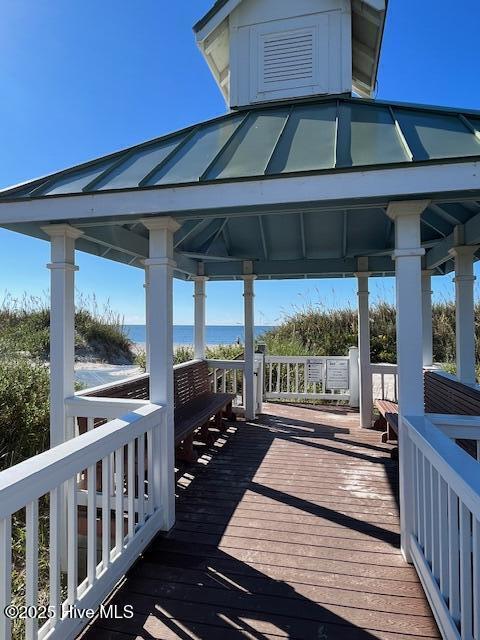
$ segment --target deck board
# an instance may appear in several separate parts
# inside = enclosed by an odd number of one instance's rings
[[[414,568],[405,563],[399,551],[399,525],[397,495],[397,465],[390,455],[390,445],[381,445],[378,433],[358,428],[358,415],[347,408],[313,408],[266,404],[264,417],[257,423],[238,423],[178,479],[177,523],[169,535],[157,537],[110,601],[116,605],[133,604],[135,616],[130,620],[97,619],[83,636],[87,640],[110,640],[231,639],[366,640],[372,638],[393,640],[440,637]]]

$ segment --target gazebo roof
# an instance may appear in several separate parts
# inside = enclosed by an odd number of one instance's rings
[[[427,251],[426,266],[442,273],[450,270],[449,255],[457,225],[468,225],[465,242],[474,244],[480,236],[480,185],[475,168],[480,156],[480,113],[337,96],[329,99],[299,100],[244,109],[68,169],[0,191],[0,225],[36,237],[48,239],[41,227],[50,222],[68,222],[85,232],[77,242],[77,249],[140,267],[148,254],[148,233],[141,220],[149,215],[173,215],[182,225],[175,238],[177,276],[188,278],[200,271],[212,279],[230,279],[242,276],[244,261],[253,261],[253,271],[261,278],[348,276],[357,271],[357,257],[369,257],[369,270],[376,274],[392,274],[395,268],[391,256],[394,245],[392,224],[385,212],[390,200],[420,197],[432,201],[422,216],[422,241]]]
[[[468,112],[412,105],[378,102],[365,99],[340,97],[336,99],[303,100],[240,110],[79,165],[0,191],[0,199],[38,198],[70,194],[84,194],[101,191],[154,188],[168,185],[241,179],[255,177],[268,179],[279,175],[369,168],[387,165],[398,165],[480,157],[480,112]]]

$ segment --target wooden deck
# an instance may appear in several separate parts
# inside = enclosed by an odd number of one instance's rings
[[[347,408],[309,408],[265,404],[266,415],[257,423],[239,423],[178,480],[177,524],[167,536],[157,538],[110,601],[116,605],[132,604],[136,615],[130,620],[97,620],[84,636],[87,640],[168,639],[228,640],[235,638],[261,639],[340,640],[379,638],[390,640],[440,637],[414,569],[405,563],[399,551],[399,527],[396,495],[397,465],[389,456],[390,446],[381,444],[379,433],[358,428],[358,415]]]

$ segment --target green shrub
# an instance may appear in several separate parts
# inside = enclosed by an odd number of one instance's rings
[[[49,370],[44,364],[37,361],[30,361],[25,357],[20,356],[13,359],[0,359],[0,470],[18,463],[47,449],[49,445]]]

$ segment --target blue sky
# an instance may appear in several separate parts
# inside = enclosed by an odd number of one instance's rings
[[[191,27],[214,0],[178,0],[169,3],[156,0],[98,0],[34,2],[30,0],[4,0],[0,5],[0,186],[6,186],[84,161],[223,113],[226,106],[194,42]],[[480,2],[463,0],[454,7],[448,0],[391,0],[379,76],[377,98],[471,108],[480,108],[478,29],[480,22]],[[87,296],[95,293],[101,304],[106,301],[130,323],[143,322],[143,272],[78,252],[78,291]],[[330,306],[356,303],[354,280],[259,282],[256,287],[256,324],[273,324],[293,309],[311,302]],[[0,229],[0,292],[46,296],[49,287],[48,244]],[[209,283],[208,324],[235,324],[242,320],[241,284],[237,283]],[[192,322],[192,284],[175,282],[175,322],[181,325]],[[393,280],[373,280],[370,289],[374,297],[393,298]],[[451,277],[435,278],[435,296],[448,298],[453,292]]]

